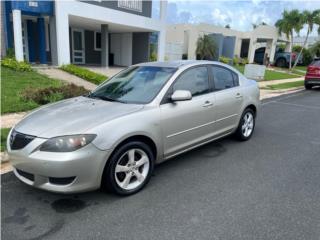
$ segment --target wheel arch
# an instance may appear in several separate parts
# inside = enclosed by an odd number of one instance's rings
[[[254,104],[251,104],[247,105],[244,109],[244,110],[249,109],[250,109],[254,112],[255,118],[257,115],[257,108]]]

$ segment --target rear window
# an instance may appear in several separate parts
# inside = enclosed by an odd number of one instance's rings
[[[320,66],[320,60],[315,60],[309,65],[312,66],[318,66],[316,67]]]

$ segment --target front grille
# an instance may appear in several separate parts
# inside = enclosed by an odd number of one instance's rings
[[[14,130],[13,130],[10,136],[10,146],[12,150],[18,150],[23,148],[32,141],[35,137],[35,136],[28,135],[20,133]]]
[[[49,182],[53,184],[60,185],[66,185],[72,183],[74,181],[75,177],[69,177],[61,178],[49,177]]]
[[[30,173],[17,169],[16,170],[18,173],[20,175],[27,179],[31,180],[29,181],[34,181],[34,175]]]

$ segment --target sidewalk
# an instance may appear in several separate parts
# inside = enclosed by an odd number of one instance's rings
[[[41,74],[47,75],[48,77],[56,79],[60,79],[65,81],[69,83],[72,83],[76,85],[81,86],[90,91],[94,90],[94,89],[98,86],[94,84],[76,76],[68,73],[59,69],[55,68],[48,68],[44,69],[38,69],[37,71]]]
[[[304,79],[304,77],[299,77],[295,78],[291,78],[287,79],[276,80],[262,81],[258,82],[260,88],[266,87],[267,85],[271,85],[283,83],[294,82],[299,81],[303,81]]]

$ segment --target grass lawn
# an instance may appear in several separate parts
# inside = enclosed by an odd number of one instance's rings
[[[1,151],[2,153],[5,149],[6,151],[6,140],[10,130],[10,128],[1,128]]]
[[[305,86],[304,85],[304,81],[296,81],[294,82],[281,83],[279,84],[269,85],[263,88],[263,89],[272,90],[280,90],[292,88]]]
[[[306,72],[307,70],[307,66],[296,66],[295,69],[299,69],[298,70]]]
[[[1,114],[8,113],[25,111],[33,109],[40,105],[32,101],[25,101],[20,97],[20,93],[24,90],[28,88],[43,88],[53,86],[57,87],[63,84],[60,80],[51,79],[34,71],[30,72],[22,72],[16,71],[2,66],[1,71]]]
[[[291,78],[295,78],[299,77],[298,75],[280,72],[269,70],[267,69],[265,72],[264,81],[275,80],[287,79]],[[244,66],[234,66],[236,69],[242,73],[244,73]]]

